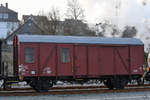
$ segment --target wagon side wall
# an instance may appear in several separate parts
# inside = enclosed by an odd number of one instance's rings
[[[81,78],[86,77],[90,78],[94,77],[97,78],[102,76],[123,75],[142,75],[143,71],[142,67],[144,63],[144,48],[143,46],[115,45],[104,45],[78,44],[74,44],[44,43],[21,43],[20,48],[20,64],[24,64],[26,68],[27,65],[28,67],[28,72],[22,76],[35,76],[62,77],[69,76],[77,78],[79,77]],[[24,63],[25,59],[24,53],[26,47],[31,47],[35,48],[35,55],[34,53],[35,59],[35,63],[31,64]],[[70,59],[65,62],[61,62],[61,55],[62,49],[60,48],[64,48],[65,52],[69,49],[69,58]]]
[[[131,73],[131,74],[135,75],[133,74],[143,74],[143,69],[144,65],[143,67],[144,63],[144,46],[131,46],[130,49],[130,59]]]

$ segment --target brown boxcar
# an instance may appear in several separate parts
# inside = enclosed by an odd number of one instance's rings
[[[134,79],[139,80],[143,74],[144,56],[144,45],[140,40],[132,38],[108,38],[94,37],[72,36],[51,36],[43,35],[45,36],[39,35],[19,35],[14,37],[14,70],[15,74],[20,76],[26,81],[35,89],[38,91],[45,90],[53,85],[57,80],[76,81],[86,81],[90,79],[97,79],[101,81],[110,88],[122,88],[126,85],[129,80]]]

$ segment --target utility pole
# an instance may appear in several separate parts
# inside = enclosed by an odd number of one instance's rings
[[[121,7],[121,0],[115,0],[115,13],[116,21],[116,25],[119,29],[119,15]]]

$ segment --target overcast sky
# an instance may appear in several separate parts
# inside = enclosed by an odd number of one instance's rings
[[[143,24],[149,25],[150,21],[150,0],[78,0],[85,11],[86,19],[88,23],[94,23],[92,24],[98,23],[102,20],[105,19],[111,21],[112,23],[116,23],[121,27],[125,26],[126,25],[134,25],[138,27],[142,30],[141,25],[143,26]],[[62,18],[66,17],[64,16],[67,6],[67,0],[0,0],[1,3],[5,5],[6,2],[8,2],[8,7],[11,9],[16,11],[19,15],[19,19],[21,19],[23,14],[38,14],[39,10],[40,11],[48,12],[52,6],[55,7],[57,7],[60,11]],[[143,6],[143,3],[145,3],[147,4]],[[119,8],[117,9],[116,10],[116,5]]]
[[[117,14],[121,19],[129,19],[127,18],[134,19],[134,20],[129,20],[131,21],[135,23],[136,23],[135,20],[140,20],[139,19],[139,18],[144,16],[145,18],[150,17],[150,0],[78,0],[85,11],[86,17],[86,19],[90,22],[94,23],[104,18],[107,19],[115,19]],[[19,19],[21,19],[22,14],[37,14],[38,12],[44,10],[42,11],[48,12],[52,6],[59,8],[62,14],[66,11],[66,8],[67,0],[0,0],[1,4],[5,4],[7,1],[9,5],[8,5],[10,9],[12,9],[18,12],[19,14]],[[147,2],[147,5],[143,6],[142,3],[143,2]],[[119,8],[118,10],[114,7],[118,6]],[[127,21],[125,20],[124,20],[125,22]]]
[[[149,40],[145,41],[145,38],[148,36],[150,38],[150,0],[78,0],[82,7],[85,11],[86,20],[88,23],[92,23],[94,26],[97,22],[98,23],[105,19],[105,20],[109,20],[110,22],[119,26],[119,28],[122,28],[127,25],[134,26],[138,29],[138,33],[139,33],[137,37],[140,38],[148,44]],[[13,10],[17,12],[18,12],[19,18],[21,21],[22,15],[31,15],[29,14],[37,15],[39,12],[40,11],[48,12],[53,7],[59,8],[61,17],[62,18],[66,17],[64,15],[65,11],[66,13],[67,4],[67,0],[0,0],[0,3],[5,5],[6,1],[8,3],[8,7]],[[117,7],[118,9],[115,8]],[[148,30],[149,27],[149,32]]]

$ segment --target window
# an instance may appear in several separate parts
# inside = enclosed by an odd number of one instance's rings
[[[28,63],[34,63],[34,48],[25,48],[25,62]]]
[[[64,63],[69,63],[70,61],[70,59],[69,48],[61,48],[61,62]]]
[[[3,18],[6,19],[8,19],[8,14],[3,14]]]
[[[4,13],[1,13],[0,16],[0,18],[7,19],[8,19],[8,14]]]

